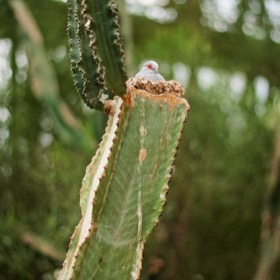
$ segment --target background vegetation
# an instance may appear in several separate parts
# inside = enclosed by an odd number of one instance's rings
[[[273,212],[273,218],[277,221],[278,191],[268,205],[264,203],[266,195],[278,173],[273,172],[272,160],[277,158],[279,120],[280,52],[280,5],[278,0],[233,0],[229,1],[207,0],[194,1],[178,0],[139,1],[127,0],[125,4],[119,0],[127,52],[127,62],[130,75],[134,74],[143,60],[151,58],[159,62],[161,73],[168,79],[177,79],[186,86],[186,95],[191,107],[176,161],[176,166],[168,197],[168,202],[160,222],[147,243],[142,274],[142,279],[212,279],[216,280],[233,279],[252,279],[259,267],[260,241],[264,204]],[[79,191],[86,166],[90,161],[101,135],[105,120],[103,116],[86,108],[75,91],[71,75],[66,32],[67,9],[65,2],[50,0],[24,0],[31,13],[21,14],[12,1],[0,0],[0,216],[0,279],[53,279],[61,266],[70,236],[80,217],[79,200]],[[272,279],[280,279],[280,269],[276,266]],[[275,250],[277,258],[279,251],[278,246]]]

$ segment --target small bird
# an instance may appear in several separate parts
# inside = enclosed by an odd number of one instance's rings
[[[141,69],[135,76],[135,78],[142,78],[146,80],[149,80],[154,82],[159,81],[165,81],[165,80],[162,75],[161,76],[158,72],[158,64],[154,61],[149,61],[145,63]]]

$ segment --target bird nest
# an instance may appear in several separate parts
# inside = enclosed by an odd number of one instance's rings
[[[163,94],[172,94],[178,97],[182,97],[183,96],[185,91],[183,85],[178,82],[174,80],[166,81],[153,81],[147,80],[143,78],[139,78],[131,77],[126,83],[127,88],[133,87],[137,89],[144,90],[152,94],[158,95]]]

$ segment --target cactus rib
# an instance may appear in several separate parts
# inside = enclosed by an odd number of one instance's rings
[[[127,75],[125,70],[124,63],[125,58],[124,53],[123,42],[120,30],[117,5],[115,1],[109,0],[95,1],[97,0],[87,0],[87,11],[88,15],[93,21],[93,28],[96,41],[96,46],[98,50],[98,54],[106,70],[105,73],[105,80],[107,88],[115,94],[121,96],[126,93],[125,83],[127,79]]]
[[[86,12],[86,5],[83,3],[79,4],[77,0],[68,0],[68,31],[69,37],[70,55],[74,80],[78,92],[84,101],[89,107],[94,108],[100,106],[100,100],[105,99],[104,96],[108,93],[104,84],[104,71],[99,58],[97,55],[97,51],[95,43],[94,35],[90,27],[92,23]]]

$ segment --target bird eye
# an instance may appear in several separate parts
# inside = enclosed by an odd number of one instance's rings
[[[152,69],[152,64],[148,64],[148,68],[151,69]]]

